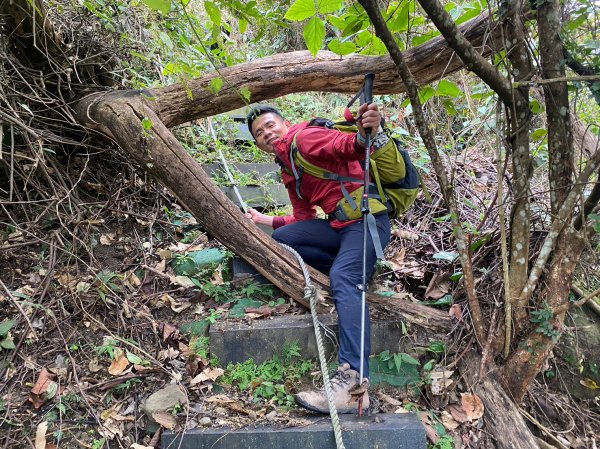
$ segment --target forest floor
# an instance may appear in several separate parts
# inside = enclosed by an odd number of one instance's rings
[[[303,425],[307,413],[296,408],[290,395],[307,383],[318,382],[317,363],[304,359],[294,346],[266,363],[223,366],[211,356],[205,326],[218,320],[260,320],[284,314],[304,314],[308,312],[270,286],[230,279],[229,264],[231,256],[197,226],[194,219],[162,188],[138,176],[132,168],[122,166],[113,180],[84,177],[79,188],[86,197],[70,218],[47,211],[27,220],[28,226],[0,230],[0,448],[142,448],[158,446],[162,429],[182,430],[197,427],[246,427],[259,423],[286,426]],[[494,447],[483,423],[483,405],[452,368],[457,355],[473,344],[453,248],[449,242],[452,228],[434,183],[429,181],[432,203],[420,199],[412,210],[394,225],[393,238],[372,285],[378,291],[409,292],[417,300],[447,310],[456,325],[451,335],[443,335],[427,349],[428,359],[392,354],[377,355],[391,370],[403,363],[418,365],[419,378],[410,385],[372,388],[373,412],[418,412],[435,449]],[[553,448],[598,448],[600,409],[597,395],[580,401],[543,380],[536,382],[523,409],[533,430]],[[455,169],[470,174],[460,187],[463,213],[476,229],[474,259],[484,300],[492,304],[502,282],[498,236],[487,218],[493,209],[488,207],[496,189],[494,162],[482,157],[469,157],[469,163],[457,164]],[[148,404],[148,397],[162,391],[163,409]],[[201,263],[190,258],[197,250],[216,263]],[[573,369],[551,360],[547,372]],[[598,385],[583,385],[592,392]],[[591,269],[599,262],[592,256]]]

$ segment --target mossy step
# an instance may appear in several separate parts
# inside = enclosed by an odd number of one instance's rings
[[[312,319],[309,313],[304,315],[290,315],[274,317],[270,319],[256,320],[250,323],[238,321],[218,321],[210,326],[209,335],[210,348],[213,355],[217,356],[224,367],[229,363],[242,363],[248,359],[252,359],[259,364],[273,357],[281,355],[285,346],[296,342],[300,347],[301,356],[306,359],[316,359],[318,355]],[[378,354],[385,351],[392,353],[411,353],[415,346],[426,347],[431,343],[418,333],[411,333],[411,339],[406,337],[404,328],[401,321],[396,320],[371,321],[371,345],[373,354]],[[335,339],[323,334],[326,353],[329,359],[335,360],[337,349]],[[321,315],[318,320],[326,326],[337,336],[338,330],[336,315]]]

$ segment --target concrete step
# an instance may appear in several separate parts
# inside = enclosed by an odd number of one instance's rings
[[[280,171],[280,167],[276,164],[236,163],[238,164],[229,164],[230,170],[235,173],[250,174],[255,181],[256,179],[256,185],[248,185],[238,186],[238,190],[242,198],[249,207],[259,208],[283,206],[290,204],[289,196],[285,187],[281,182]],[[212,178],[216,178],[227,180],[227,176],[222,164],[214,163],[216,164],[207,164],[202,167]],[[232,186],[227,185],[219,187],[236,205],[240,206],[239,201]],[[264,184],[265,180],[269,180],[270,184]]]
[[[199,449],[336,449],[336,444],[329,416],[309,417],[310,425],[295,427],[281,428],[262,426],[240,429],[223,428],[219,429],[194,429],[181,434],[164,433],[162,439],[162,448]],[[423,426],[417,416],[412,414],[376,414],[376,415],[360,417],[351,415],[339,415],[342,428],[342,436],[346,449],[425,449],[427,445]]]
[[[224,367],[230,362],[234,363],[243,362],[251,358],[258,364],[276,355],[280,356],[285,345],[296,342],[300,345],[302,358],[318,358],[317,346],[310,314],[304,315],[291,315],[253,321],[250,325],[244,322],[218,321],[210,327],[209,338],[211,353],[217,356]],[[409,352],[417,344],[423,344],[427,346],[426,342],[415,342],[414,338],[408,339],[403,333],[401,322],[393,320],[373,321],[371,325],[371,339],[372,353],[376,354],[388,350],[392,352]],[[318,320],[338,335],[337,316],[333,315],[321,315]],[[337,347],[335,341],[323,334],[326,351],[328,358],[337,356]]]

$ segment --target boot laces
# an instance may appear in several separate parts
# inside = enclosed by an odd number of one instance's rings
[[[334,390],[340,389],[350,385],[351,379],[351,374],[338,369],[335,374],[331,379],[331,385]]]

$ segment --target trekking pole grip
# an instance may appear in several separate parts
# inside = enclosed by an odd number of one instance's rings
[[[364,84],[364,100],[366,104],[372,103],[373,89],[373,84],[375,76],[375,74],[373,73],[368,73],[365,75]]]
[[[375,74],[373,73],[368,73],[365,75],[363,88],[364,102],[368,104],[372,103],[373,97],[373,85]],[[371,129],[368,127],[365,132],[368,137],[371,133]]]

